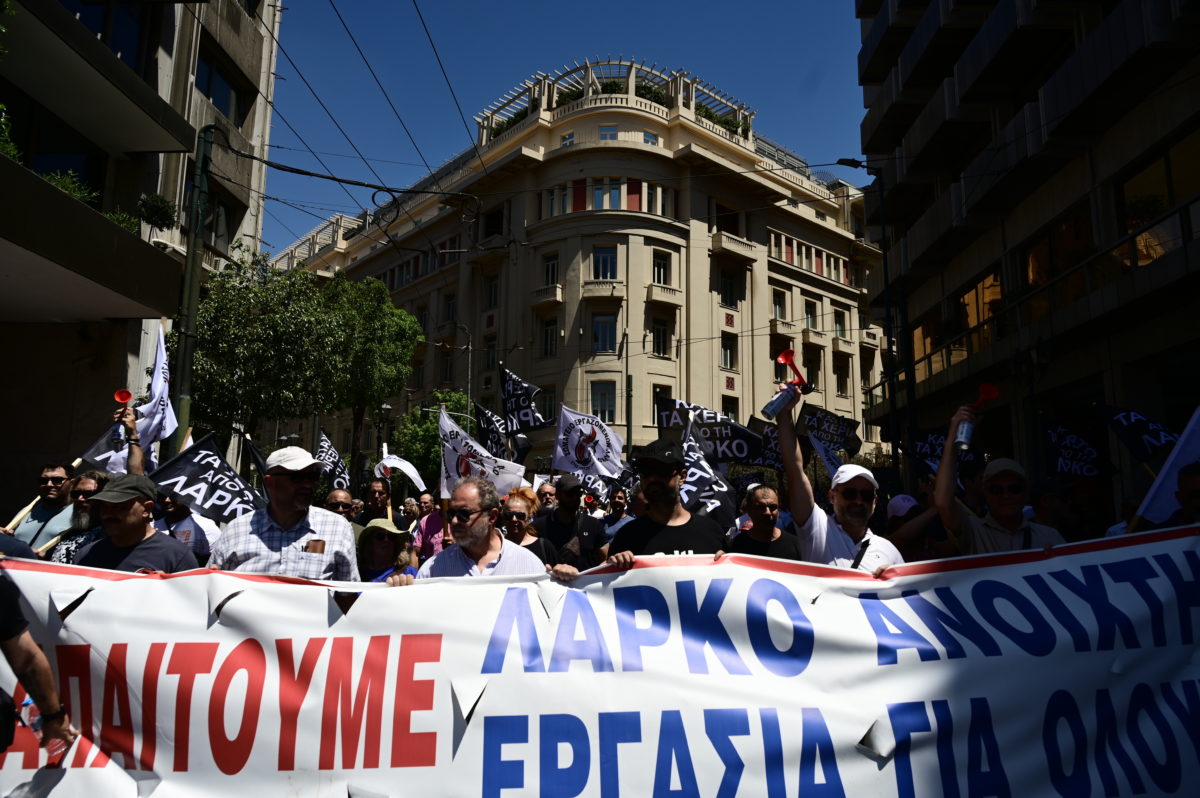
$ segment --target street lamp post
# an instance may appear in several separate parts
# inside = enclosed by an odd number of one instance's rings
[[[464,324],[460,322],[456,322],[456,326],[467,334],[467,400],[468,409],[471,409],[472,393],[472,364],[473,336],[471,330]]]

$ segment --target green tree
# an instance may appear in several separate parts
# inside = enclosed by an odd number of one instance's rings
[[[354,442],[351,454],[351,475],[362,474],[363,458],[360,445],[367,408],[377,407],[389,397],[401,393],[410,374],[413,349],[424,340],[419,323],[411,314],[394,306],[385,285],[375,277],[354,282],[341,273],[323,287],[321,294],[334,342],[328,353],[337,366],[330,385],[334,407],[351,409]]]
[[[441,465],[442,445],[438,432],[438,406],[444,403],[448,412],[470,415],[466,393],[455,391],[435,391],[432,403],[422,407],[413,408],[410,412],[401,418],[397,426],[398,447],[397,454],[412,463],[425,480],[430,490],[436,491]],[[473,420],[452,414],[451,419],[470,434],[475,436]]]

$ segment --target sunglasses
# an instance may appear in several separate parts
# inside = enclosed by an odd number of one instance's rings
[[[67,477],[55,476],[48,477],[40,477],[37,484],[50,484],[56,486],[62,485],[66,481]]]
[[[453,509],[447,510],[447,519],[451,521],[456,521],[464,523],[485,510],[482,509],[471,511],[464,508]]]
[[[326,509],[335,510],[345,510],[350,509],[354,506],[352,503],[344,502],[330,502],[326,504]]]
[[[502,515],[505,520],[514,520],[524,521],[528,516],[527,512],[511,511],[505,511]]]
[[[97,490],[76,490],[71,492],[70,496],[74,500],[90,498],[100,491]]]
[[[987,486],[987,492],[992,495],[999,496],[1007,493],[1010,495],[1018,495],[1024,492],[1025,488],[1024,483],[1009,483],[1005,484],[992,484]]]
[[[874,500],[876,496],[876,490],[870,488],[858,489],[851,487],[842,488],[841,494],[843,498],[849,501],[857,501],[870,502]]]

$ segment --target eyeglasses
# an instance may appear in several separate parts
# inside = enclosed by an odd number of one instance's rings
[[[39,478],[38,484],[50,484],[56,486],[62,485],[66,481],[67,477],[55,476],[44,476]]]
[[[76,500],[90,498],[99,492],[98,490],[76,490],[71,492],[71,499]]]
[[[1007,483],[1003,484],[991,484],[987,486],[987,492],[992,495],[999,496],[1007,493],[1010,495],[1018,495],[1024,492],[1026,486],[1022,483]]]
[[[353,504],[346,502],[328,502],[326,505],[326,509],[333,510],[347,510],[353,508]]]
[[[844,487],[841,492],[842,497],[849,501],[857,501],[870,502],[874,500],[876,496],[876,490],[869,488],[858,489],[851,487]]]
[[[502,515],[505,520],[516,520],[523,521],[527,519],[528,515],[526,512],[512,511],[505,511]]]
[[[447,511],[447,519],[451,521],[457,521],[461,523],[465,523],[475,516],[484,511],[483,508],[473,511],[462,508],[456,509],[452,508]]]
[[[368,491],[368,494],[375,496],[380,496],[387,495],[386,491],[375,489]]]

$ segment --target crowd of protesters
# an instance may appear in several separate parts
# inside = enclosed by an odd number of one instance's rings
[[[745,554],[881,573],[896,564],[961,555],[1048,548],[1066,542],[1058,527],[1068,517],[1058,491],[1042,485],[1031,490],[1024,466],[1008,457],[960,465],[953,443],[959,425],[981,420],[969,406],[959,409],[949,421],[945,450],[935,477],[924,481],[915,495],[882,495],[875,473],[859,465],[845,464],[832,474],[829,491],[819,497],[808,477],[794,417],[798,396],[777,416],[783,477],[778,486],[751,483],[740,498],[741,517],[728,528],[685,509],[679,492],[687,475],[682,445],[663,439],[630,450],[629,461],[637,477],[633,488],[615,487],[606,501],[572,473],[500,494],[487,479],[466,479],[457,486],[444,506],[432,493],[393,499],[389,479],[374,479],[363,485],[361,499],[342,487],[317,497],[324,465],[301,447],[283,447],[268,456],[262,478],[268,504],[221,527],[191,509],[183,497],[164,495],[143,472],[139,446],[131,446],[127,475],[88,470],[77,473],[71,464],[51,463],[39,469],[37,502],[0,537],[0,554],[125,571],[179,572],[201,567],[314,579],[408,584],[426,577],[550,573],[566,581],[599,564],[630,568],[637,556],[660,554]],[[1176,523],[1200,522],[1200,464],[1182,470]],[[123,408],[112,417],[136,444],[135,414]]]

